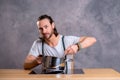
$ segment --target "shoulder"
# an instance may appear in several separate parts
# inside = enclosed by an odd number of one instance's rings
[[[70,45],[77,43],[80,39],[80,37],[74,36],[66,36],[65,35],[64,40],[66,44],[67,46],[67,44]]]
[[[81,37],[75,36],[64,36],[65,39],[69,40],[73,39],[71,40],[76,39],[80,38]]]
[[[42,43],[42,39],[38,39],[40,38],[36,39],[33,43],[33,44],[37,44]]]

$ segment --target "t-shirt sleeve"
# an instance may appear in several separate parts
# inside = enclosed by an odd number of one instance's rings
[[[40,49],[42,49],[37,46],[41,44],[38,43],[38,41],[34,41],[34,42],[29,52],[29,54],[35,56],[35,57],[39,56],[40,52]]]
[[[71,45],[76,44],[78,41],[79,43],[80,37],[74,36],[65,36],[65,40],[66,48]]]

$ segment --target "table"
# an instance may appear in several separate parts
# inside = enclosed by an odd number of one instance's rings
[[[114,70],[115,69],[105,68],[94,68],[92,69],[83,69],[84,73],[85,74],[28,74],[32,71],[29,70],[17,69],[0,69],[0,80],[120,80],[120,73]]]

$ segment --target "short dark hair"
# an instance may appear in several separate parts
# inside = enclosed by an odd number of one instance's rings
[[[51,16],[49,16],[45,14],[40,16],[39,16],[37,20],[38,21],[45,19],[48,19],[51,25],[54,21]],[[58,34],[56,27],[55,26],[54,31],[55,36],[59,35]]]

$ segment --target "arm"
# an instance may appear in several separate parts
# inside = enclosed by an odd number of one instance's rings
[[[32,55],[28,55],[25,60],[24,65],[24,69],[27,70],[31,69],[35,67],[40,64],[41,64],[42,57],[40,56],[36,57]]]
[[[97,40],[93,37],[89,37],[83,36],[85,37],[80,37],[79,42],[75,44],[70,46],[65,50],[65,54],[73,54],[80,50],[80,49],[89,47],[93,45],[96,41]]]
[[[81,48],[86,48],[91,46],[96,42],[96,38],[92,37],[81,37],[79,41],[79,42],[81,46]]]

